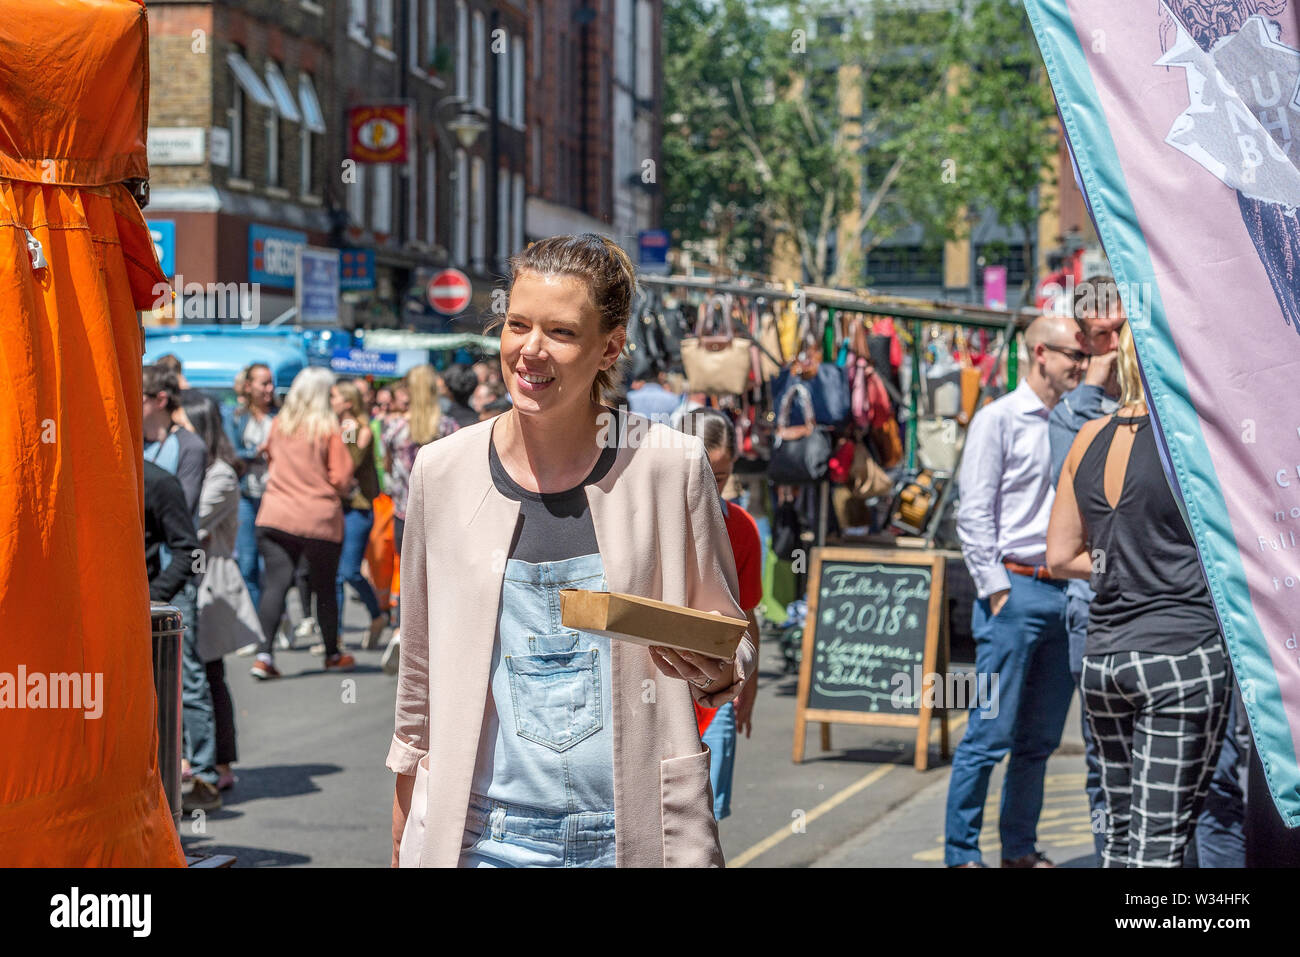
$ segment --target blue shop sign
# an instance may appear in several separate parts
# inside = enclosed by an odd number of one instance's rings
[[[667,274],[669,270],[667,257],[671,242],[669,231],[660,229],[654,230],[641,230],[638,234],[639,256],[639,271],[654,274]]]
[[[376,352],[359,349],[335,349],[330,362],[331,369],[337,373],[359,375],[396,376],[399,357],[397,353]]]
[[[298,250],[307,245],[308,237],[302,232],[250,223],[248,236],[249,254],[249,281],[274,288],[294,288]]]
[[[341,250],[341,265],[340,288],[345,291],[371,290],[375,288],[375,266],[374,251],[369,249],[352,249],[346,248]]]
[[[338,250],[304,247],[298,252],[302,263],[297,291],[298,319],[299,324],[316,323],[334,323],[338,321],[340,297],[340,262]]]
[[[163,273],[167,278],[173,278],[175,270],[175,222],[168,220],[148,220],[147,225],[149,229],[151,239]]]

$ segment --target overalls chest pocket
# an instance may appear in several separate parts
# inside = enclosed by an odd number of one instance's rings
[[[517,735],[562,753],[603,728],[599,649],[577,650],[581,637],[578,631],[565,631],[553,634],[528,636],[529,655],[509,655],[505,657]]]

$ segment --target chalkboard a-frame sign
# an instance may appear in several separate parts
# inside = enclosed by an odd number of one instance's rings
[[[820,720],[822,750],[830,749],[830,722],[916,728],[915,768],[927,768],[930,724],[936,714],[929,686],[940,669],[946,670],[946,645],[943,556],[923,551],[846,548],[820,548],[812,551],[794,734],[793,761],[803,761],[807,722]],[[948,756],[948,712],[939,710],[942,754]]]

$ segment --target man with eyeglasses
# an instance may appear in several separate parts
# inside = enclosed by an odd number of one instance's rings
[[[967,730],[954,756],[947,800],[945,862],[949,867],[984,867],[978,841],[993,766],[1010,755],[1002,789],[1000,827],[1002,867],[1043,868],[1055,866],[1036,848],[1036,828],[1041,809],[1047,759],[1058,746],[1074,688],[1070,673],[1066,624],[1066,581],[1048,578],[1045,564],[1047,524],[1054,499],[1047,418],[1062,396],[1079,385],[1087,355],[1080,349],[1074,322],[1066,317],[1042,316],[1032,322],[1024,335],[1029,354],[1027,375],[1016,389],[976,413],[969,428],[959,477],[958,537],[978,595],[972,613],[977,675],[997,675],[997,701],[982,702],[972,709]]]

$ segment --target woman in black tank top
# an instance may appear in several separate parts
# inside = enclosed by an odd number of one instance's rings
[[[1097,596],[1091,604],[1081,688],[1085,714],[1099,750],[1106,809],[1103,867],[1181,867],[1184,849],[1212,778],[1229,712],[1230,673],[1216,615],[1192,539],[1164,473],[1143,392],[1131,333],[1127,326],[1121,331],[1118,363],[1123,403],[1115,415],[1086,424],[1075,439],[1059,480],[1047,537],[1047,560],[1052,576],[1088,578]]]

